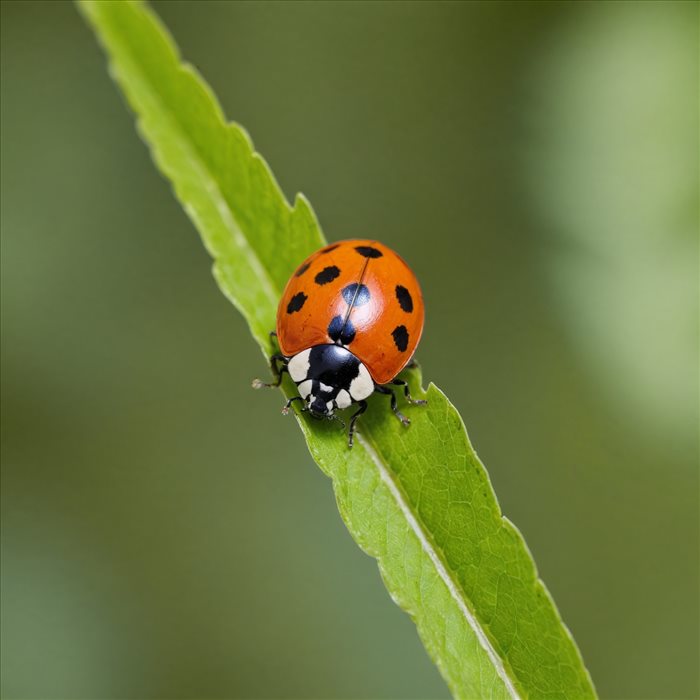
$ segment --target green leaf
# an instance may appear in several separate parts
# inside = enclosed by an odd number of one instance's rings
[[[386,398],[377,396],[361,422],[355,448],[350,450],[339,427],[296,415],[315,461],[332,479],[339,511],[353,537],[366,552],[376,558],[389,594],[414,620],[424,644],[456,697],[595,698],[593,686],[577,649],[541,580],[519,532],[501,513],[487,475],[470,444],[458,412],[434,384],[424,393],[418,372],[407,373],[413,394],[429,399],[428,407],[408,408],[413,424],[404,430],[386,408]],[[274,327],[277,301],[288,277],[302,259],[325,242],[309,203],[299,195],[291,208],[266,165],[241,127],[227,122],[211,90],[191,66],[182,63],[172,39],[150,9],[139,2],[79,2],[79,7],[108,53],[111,72],[137,116],[138,127],[162,173],[172,182],[174,190],[214,260],[214,273],[221,290],[243,314],[264,354],[271,352],[268,331]],[[294,394],[293,383],[282,386],[288,397]]]

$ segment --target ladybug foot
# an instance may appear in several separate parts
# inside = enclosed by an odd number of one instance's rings
[[[270,368],[274,378],[274,382],[264,382],[258,378],[255,378],[252,382],[253,389],[272,388],[279,387],[282,381],[282,377],[283,373],[288,372],[287,364],[287,360],[283,355],[276,353],[270,357]]]
[[[409,426],[411,422],[410,419],[401,413],[397,411],[396,412],[396,416],[399,420],[405,427]]]
[[[395,394],[392,390],[385,386],[377,385],[375,387],[375,392],[381,394],[389,396],[391,409],[402,424],[406,427],[410,425],[410,420],[399,410]],[[407,384],[401,380],[395,380],[392,384],[398,384],[405,387],[404,388],[407,400],[412,403],[425,402],[422,400],[411,400],[408,390]]]
[[[404,396],[407,402],[412,405],[425,405],[428,403],[427,400],[417,399],[413,399],[410,393],[410,389],[408,383],[403,380],[399,379],[394,379],[391,383],[394,385],[403,387]]]

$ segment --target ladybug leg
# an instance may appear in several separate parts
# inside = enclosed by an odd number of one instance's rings
[[[276,330],[273,330],[269,332],[269,337],[273,350],[275,347],[279,348],[279,344],[277,338],[277,334]]]
[[[355,424],[360,415],[361,415],[367,410],[368,404],[364,399],[358,402],[359,406],[358,410],[353,414],[351,418],[350,423],[348,434],[348,447],[351,448],[353,447],[353,441],[355,430]]]
[[[403,386],[404,390],[404,394],[406,399],[410,404],[417,405],[426,405],[428,402],[424,400],[413,399],[410,394],[410,389],[408,384],[406,381],[399,379],[394,379],[391,383],[398,386]]]
[[[286,403],[282,409],[282,414],[287,415],[288,413],[290,408],[295,401],[299,401],[303,402],[304,401],[302,397],[297,395],[289,399]]]
[[[404,426],[410,425],[410,420],[406,416],[402,414],[398,408],[396,397],[393,391],[389,388],[385,386],[377,385],[375,388],[375,392],[380,394],[389,395],[391,398],[391,408],[394,413]]]
[[[279,387],[282,380],[282,375],[284,372],[288,372],[287,364],[287,358],[277,352],[270,357],[270,369],[275,378],[275,381],[268,383],[263,382],[257,378],[253,380],[252,385],[254,389]],[[278,367],[278,362],[282,363],[282,367]]]

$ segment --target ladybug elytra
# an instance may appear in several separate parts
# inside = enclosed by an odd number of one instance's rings
[[[280,351],[271,356],[270,363],[276,381],[267,384],[255,379],[253,386],[280,386],[283,373],[288,372],[300,393],[288,401],[283,410],[285,414],[295,400],[305,403],[303,410],[314,417],[339,420],[334,411],[358,405],[350,420],[348,443],[352,448],[356,420],[367,408],[367,399],[373,392],[390,396],[392,410],[405,426],[411,422],[399,411],[395,394],[386,384],[401,386],[408,403],[425,404],[423,400],[412,400],[407,382],[396,378],[401,370],[410,365],[424,326],[424,308],[421,290],[413,272],[397,253],[377,241],[356,239],[344,241],[324,247],[306,259],[290,277],[278,305],[276,333]]]

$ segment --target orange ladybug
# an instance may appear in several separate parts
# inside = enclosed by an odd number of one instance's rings
[[[275,382],[253,381],[256,388],[280,385],[283,373],[287,372],[298,387],[299,395],[289,400],[283,409],[284,414],[295,400],[306,404],[302,410],[317,418],[338,419],[334,412],[357,403],[358,408],[349,421],[348,444],[352,447],[356,420],[367,408],[366,399],[374,392],[390,396],[392,410],[405,426],[411,422],[399,411],[395,394],[386,384],[402,386],[407,402],[415,404],[426,404],[423,400],[412,400],[407,382],[396,378],[400,371],[410,363],[421,336],[424,323],[424,307],[420,287],[414,274],[401,257],[391,249],[377,241],[354,239],[326,246],[306,259],[289,278],[278,307],[276,333],[280,350],[269,359]]]

